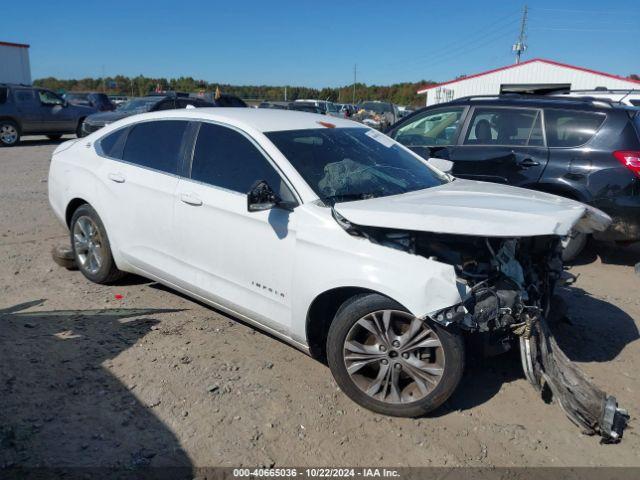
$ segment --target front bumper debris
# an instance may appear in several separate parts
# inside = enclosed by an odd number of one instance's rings
[[[513,332],[519,335],[522,365],[527,379],[543,396],[549,391],[571,421],[582,429],[583,433],[589,435],[600,434],[602,443],[619,443],[629,419],[627,411],[619,407],[615,397],[608,395],[592,383],[587,377],[564,353],[559,347],[544,318],[540,315],[528,317],[524,325]]]

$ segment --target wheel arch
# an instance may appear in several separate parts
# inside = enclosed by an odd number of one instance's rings
[[[21,123],[18,119],[13,117],[9,115],[0,115],[0,121],[4,120],[8,120],[16,124],[18,128],[18,132],[21,136],[22,134],[22,127]]]
[[[91,205],[89,202],[81,198],[77,197],[71,200],[67,205],[65,212],[65,222],[68,228],[71,226],[71,220],[75,211],[81,206],[85,204]]]
[[[310,353],[312,357],[324,363],[326,362],[326,342],[329,329],[340,307],[348,300],[358,295],[367,294],[375,294],[383,296],[400,303],[381,292],[366,288],[351,286],[341,286],[325,291],[315,297],[308,309],[306,320],[306,338]]]

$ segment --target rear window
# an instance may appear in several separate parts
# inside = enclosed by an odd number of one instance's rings
[[[118,159],[122,159],[122,156],[127,133],[129,129],[126,127],[118,130],[101,139],[99,145],[101,154],[108,157]]]
[[[4,104],[5,103],[7,99],[8,91],[7,87],[0,87],[0,104]]]
[[[577,147],[588,143],[593,137],[606,118],[605,114],[589,112],[550,109],[545,111],[545,124],[548,147]]]
[[[177,174],[179,165],[182,140],[188,124],[186,121],[178,121],[169,120],[165,121],[156,121],[140,123],[133,126],[129,132],[123,154],[123,160],[137,165],[154,169],[173,174]]]

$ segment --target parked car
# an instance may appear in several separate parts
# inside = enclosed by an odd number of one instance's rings
[[[397,105],[391,103],[378,101],[368,101],[360,103],[357,107],[357,112],[353,115],[354,119],[363,123],[372,128],[379,130],[384,130],[398,121],[400,118]]]
[[[303,102],[307,104],[312,105],[319,108],[322,114],[337,117],[343,117],[338,110],[336,106],[333,102],[323,100],[319,100],[309,99],[310,100],[303,99],[299,99],[294,102]]]
[[[50,204],[56,216],[69,230],[75,263],[86,278],[97,283],[111,283],[129,272],[148,277],[252,324],[327,362],[341,390],[363,407],[389,415],[418,416],[437,408],[450,396],[460,382],[465,360],[463,333],[489,332],[504,349],[528,316],[546,312],[556,279],[562,272],[559,242],[574,226],[586,232],[606,228],[611,219],[594,208],[564,198],[503,185],[452,178],[425,163],[420,157],[383,134],[346,119],[323,120],[305,113],[266,109],[193,109],[153,112],[117,121],[79,141],[65,142],[52,153],[48,183]]]
[[[170,95],[149,95],[149,96],[134,98],[119,106],[115,111],[95,113],[87,117],[82,124],[81,137],[90,134],[117,120],[141,113],[156,111],[185,108],[189,105],[196,107],[213,107],[215,105],[202,99]]]
[[[323,114],[322,110],[319,107],[312,103],[300,102],[290,102],[287,108],[290,110],[319,114]]]
[[[259,103],[258,108],[263,108],[278,109],[285,110],[289,109],[289,106],[290,102],[280,101],[264,101],[264,102]]]
[[[70,104],[59,95],[49,90],[29,86],[13,84],[0,84],[0,146],[13,146],[18,144],[22,136],[29,135],[45,135],[54,140],[58,139],[64,134],[80,134],[80,128],[84,118],[97,111],[92,107],[87,107]]]
[[[625,242],[640,240],[640,118],[638,109],[591,99],[523,96],[509,94],[495,97],[472,97],[421,109],[390,128],[387,134],[425,158],[438,157],[453,161],[451,173],[456,177],[502,183],[552,193],[583,202],[602,210],[613,218],[613,224],[607,232],[596,234],[597,239]],[[586,232],[574,231],[566,241],[565,260],[571,260],[579,254],[587,240]]]
[[[107,95],[103,93],[91,92],[68,92],[63,95],[63,98],[72,104],[92,107],[99,111],[112,111],[116,109],[115,105]]]
[[[599,99],[608,100],[630,106],[640,107],[640,89],[620,89],[618,90],[614,89],[598,88],[600,89],[588,90],[573,90],[566,92],[554,93],[553,96],[564,97],[587,97],[595,99]]]
[[[112,103],[116,106],[126,102],[129,98],[127,96],[121,95],[109,95],[109,98]]]

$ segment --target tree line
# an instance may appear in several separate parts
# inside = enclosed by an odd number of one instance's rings
[[[50,77],[35,80],[34,85],[59,92],[82,91],[98,91],[113,95],[142,96],[153,92],[157,89],[164,90],[188,92],[215,92],[217,87],[224,93],[235,95],[243,99],[281,101],[285,99],[285,88],[287,101],[306,98],[321,99],[344,103],[352,103],[354,94],[353,84],[335,88],[326,87],[321,89],[298,86],[236,85],[214,83],[188,77],[170,78],[151,78],[143,76],[129,77],[119,75],[114,77],[73,79],[61,79]],[[355,101],[374,100],[388,101],[399,105],[420,106],[425,101],[415,93],[418,89],[426,85],[431,85],[436,82],[423,80],[418,82],[408,82],[382,86],[357,83],[355,87]]]

